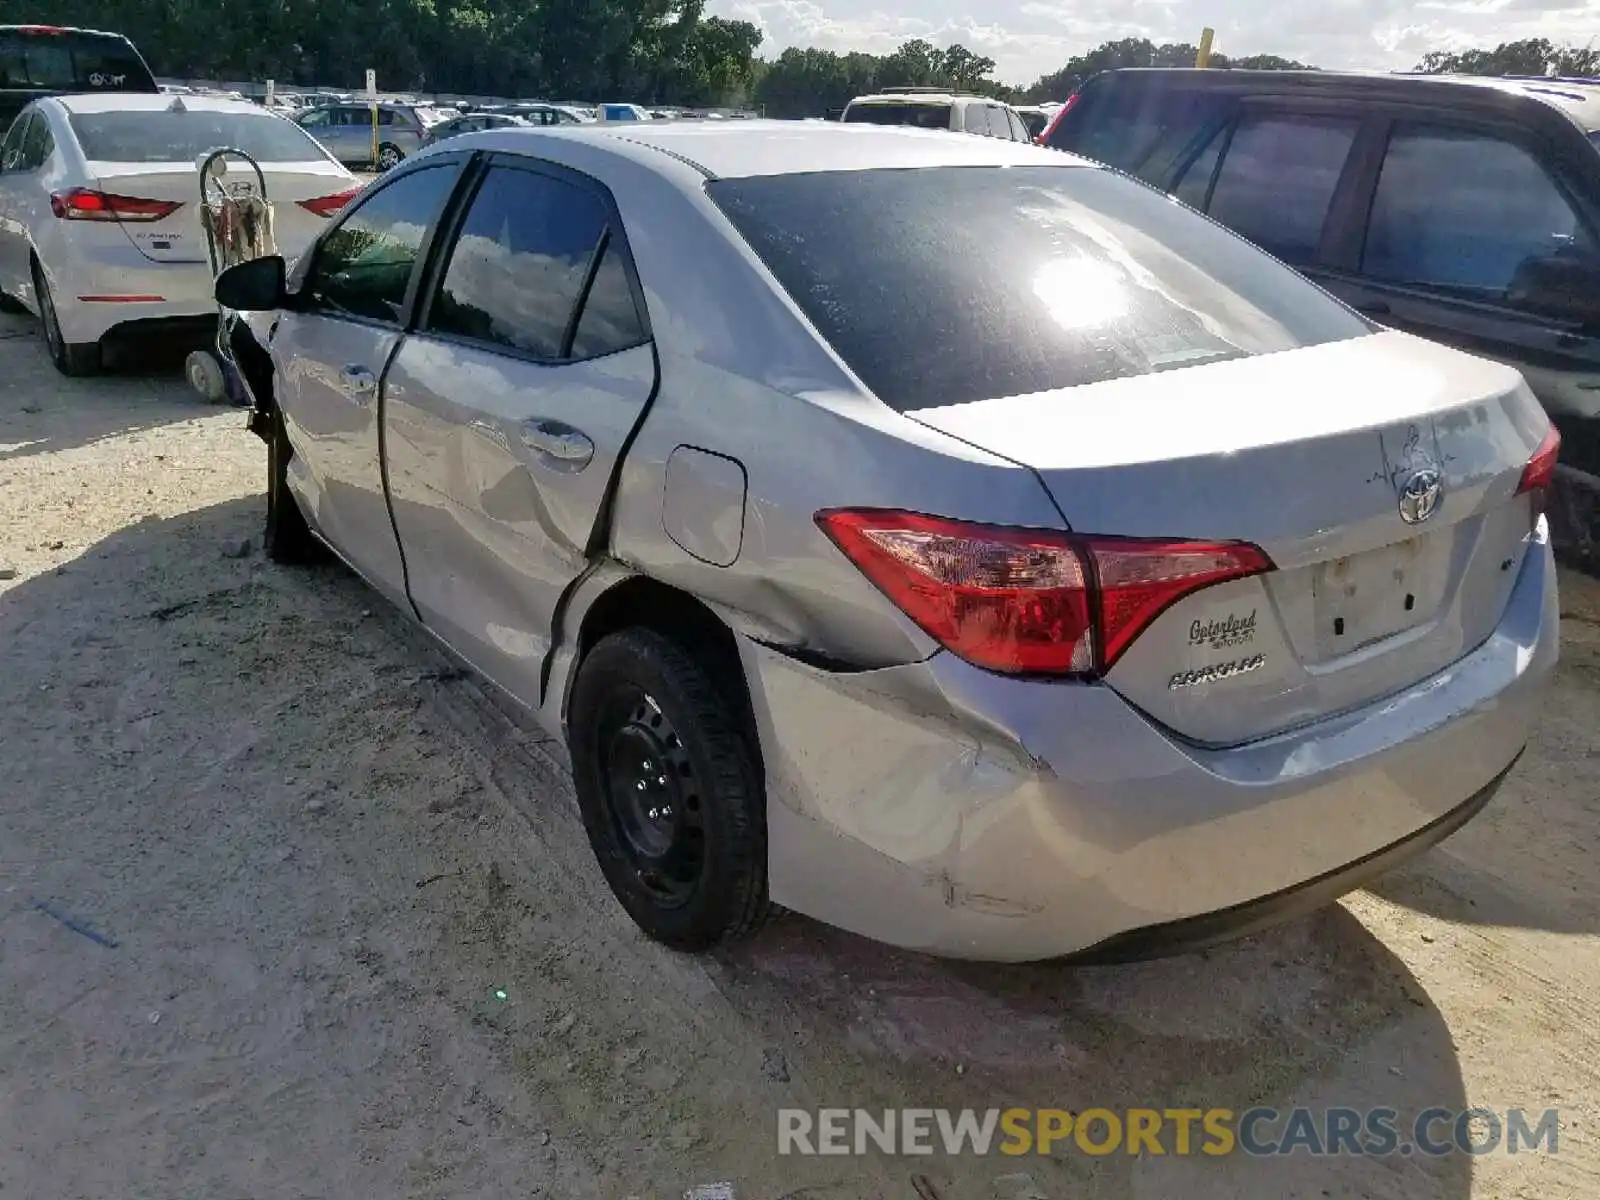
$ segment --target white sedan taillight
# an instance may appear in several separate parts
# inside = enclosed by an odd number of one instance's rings
[[[51,210],[55,217],[66,220],[113,222],[151,222],[165,219],[183,206],[181,202],[159,200],[125,196],[84,188],[76,188],[63,192],[53,193],[50,198]]]
[[[1269,571],[1274,565],[1259,547],[1237,542],[1160,541],[1085,536],[1039,529],[1021,529],[974,524],[893,510],[827,510],[816,515],[817,524],[882,592],[941,645],[978,667],[1010,673],[1093,677],[1103,674],[1146,627],[1177,600],[1208,586]]]

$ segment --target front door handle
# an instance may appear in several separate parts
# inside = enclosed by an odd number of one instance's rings
[[[363,400],[377,390],[377,379],[373,372],[363,366],[351,365],[343,368],[340,374],[341,383],[350,394],[359,400]]]
[[[539,455],[547,466],[566,473],[576,473],[587,467],[594,457],[595,449],[593,441],[582,432],[562,422],[540,418],[535,418],[524,422],[521,428],[521,440],[525,446]]]

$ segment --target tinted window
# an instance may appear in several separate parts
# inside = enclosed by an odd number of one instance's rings
[[[308,128],[326,127],[331,123],[329,110],[314,110],[301,115],[296,119],[298,124]]]
[[[1295,115],[1244,117],[1234,132],[1215,183],[1208,213],[1292,264],[1314,260],[1330,204],[1357,131],[1356,120]]]
[[[1015,111],[1007,110],[1007,119],[1010,126],[1013,140],[1024,142],[1031,140],[1031,135],[1020,117]]]
[[[1193,207],[1203,211],[1206,207],[1222,148],[1227,140],[1228,130],[1224,127],[1217,131],[1181,175],[1174,192],[1178,198]]]
[[[1113,76],[1086,84],[1070,110],[1057,124],[1048,143],[1052,148],[1068,150],[1135,173],[1160,145],[1183,145],[1192,139],[1215,113],[1215,102],[1189,92],[1173,89],[1157,82],[1135,86]]]
[[[291,121],[266,112],[229,112],[194,110],[183,112],[123,111],[71,114],[69,122],[87,160],[126,163],[193,163],[200,155],[221,146],[241,149],[260,162],[313,162],[325,157],[309,136]]]
[[[852,123],[871,123],[883,125],[901,125],[929,129],[950,129],[951,106],[947,104],[907,103],[871,103],[867,104],[852,104],[845,113],[844,121]],[[987,126],[980,126],[972,132],[984,132]]]
[[[584,299],[570,354],[575,359],[591,358],[636,346],[647,340],[628,277],[621,243],[614,239],[607,242],[589,291]]]
[[[1108,172],[1065,166],[851,171],[712,181],[707,190],[825,338],[886,404],[905,410],[1039,391],[1360,336],[1369,326],[1295,273],[1153,190]]]
[[[1379,279],[1440,286],[1501,299],[1522,261],[1569,248],[1594,250],[1593,240],[1549,175],[1527,151],[1497,138],[1440,128],[1401,125],[1391,138],[1373,205],[1363,261],[1363,272]]]
[[[33,33],[12,29],[0,31],[0,89],[66,92],[115,91],[155,92],[157,88],[150,72],[130,43],[119,37]]]
[[[29,171],[40,169],[45,164],[54,148],[54,141],[48,122],[42,114],[36,114],[28,128],[22,143],[19,167]]]
[[[384,187],[359,204],[321,246],[304,288],[314,310],[395,322],[403,313],[406,291],[426,233],[439,216],[456,180],[459,169],[452,164],[419,170]]]
[[[541,174],[508,168],[491,169],[474,200],[450,259],[441,289],[429,313],[431,330],[494,343],[548,360],[566,358],[565,335],[608,218],[605,208],[595,194]]]
[[[21,113],[11,124],[0,147],[0,169],[7,170],[19,169],[21,160],[22,150],[28,127],[34,115],[30,112]]]
[[[1035,138],[1043,133],[1049,122],[1049,114],[1043,112],[1027,111],[1019,114],[1020,119],[1026,131],[1030,138]]]

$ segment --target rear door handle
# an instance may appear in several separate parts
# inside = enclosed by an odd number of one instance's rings
[[[340,380],[346,390],[359,400],[363,400],[376,391],[377,379],[373,372],[363,366],[350,365],[343,368],[340,374]]]
[[[587,467],[594,457],[595,449],[593,441],[582,432],[562,422],[540,418],[532,418],[523,423],[520,434],[523,444],[538,455],[548,467],[566,473],[576,473]]]

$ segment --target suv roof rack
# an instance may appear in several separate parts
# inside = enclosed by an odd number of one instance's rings
[[[927,86],[898,86],[896,87],[885,87],[878,89],[878,94],[926,94],[949,95],[970,95],[949,87]]]

